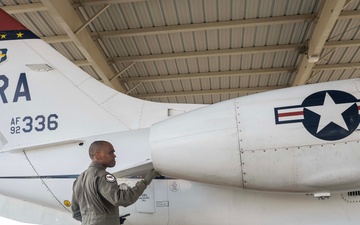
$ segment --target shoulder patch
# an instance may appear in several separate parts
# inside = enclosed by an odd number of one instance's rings
[[[112,183],[116,181],[116,179],[113,175],[109,174],[108,173],[105,177],[107,182],[108,182]]]

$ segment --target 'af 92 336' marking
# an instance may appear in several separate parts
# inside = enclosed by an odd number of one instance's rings
[[[59,115],[55,114],[51,114],[47,116],[43,115],[32,116],[16,117],[12,118],[10,124],[10,133],[13,134],[27,133],[34,132],[41,132],[46,130],[51,131],[55,130],[57,129],[59,125],[57,120]]]

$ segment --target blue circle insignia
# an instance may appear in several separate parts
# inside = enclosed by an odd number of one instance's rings
[[[342,139],[348,136],[356,130],[359,124],[359,111],[357,104],[358,100],[352,95],[342,91],[332,90],[328,90],[315,93],[309,96],[301,103],[304,108],[304,118],[302,122],[305,128],[314,136],[323,140],[333,141]]]

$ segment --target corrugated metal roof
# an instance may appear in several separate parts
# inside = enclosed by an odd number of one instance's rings
[[[314,0],[170,0],[127,1],[122,1],[110,6],[89,24],[87,28],[94,41],[99,45],[104,56],[114,74],[107,74],[109,81],[117,74],[119,78],[112,82],[123,83],[130,95],[161,102],[200,103],[213,103],[266,90],[266,88],[279,88],[292,85],[299,66],[316,27],[317,17],[323,8],[324,1]],[[359,67],[356,63],[360,61],[359,47],[360,33],[360,0],[354,0],[345,5],[326,42],[341,43],[341,46],[325,46],[321,52],[319,61],[311,73],[307,83],[312,83],[360,77]],[[50,38],[63,36],[67,34],[61,25],[55,21],[49,12],[38,6],[39,11],[35,8],[19,13],[14,11],[13,15],[39,36]],[[86,63],[87,58],[79,47],[68,39],[61,42],[52,42],[52,46],[72,61],[84,63],[80,67],[97,79],[101,77],[91,64]],[[84,0],[65,0],[63,4],[71,3],[83,22],[97,14],[106,4]],[[0,0],[0,6],[27,6],[42,4],[40,0],[26,0],[10,1]],[[345,68],[345,64],[353,64],[355,68]],[[340,68],[328,67],[335,64],[342,64]],[[342,41],[354,41],[346,44]]]

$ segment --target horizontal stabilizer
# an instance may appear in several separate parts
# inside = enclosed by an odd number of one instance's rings
[[[22,151],[26,151],[37,150],[46,148],[57,147],[71,144],[74,145],[74,144],[82,146],[83,140],[77,140],[73,139],[75,140],[69,140],[56,142],[48,143],[40,143],[36,145],[32,145],[27,147],[16,148],[2,151],[0,149],[0,153],[3,152],[13,152],[11,153]],[[0,133],[0,147],[2,147],[1,144],[2,142],[3,144],[3,138],[5,138],[1,136],[1,131]],[[6,139],[4,139],[5,140],[5,144],[2,145],[5,145],[6,143]]]

